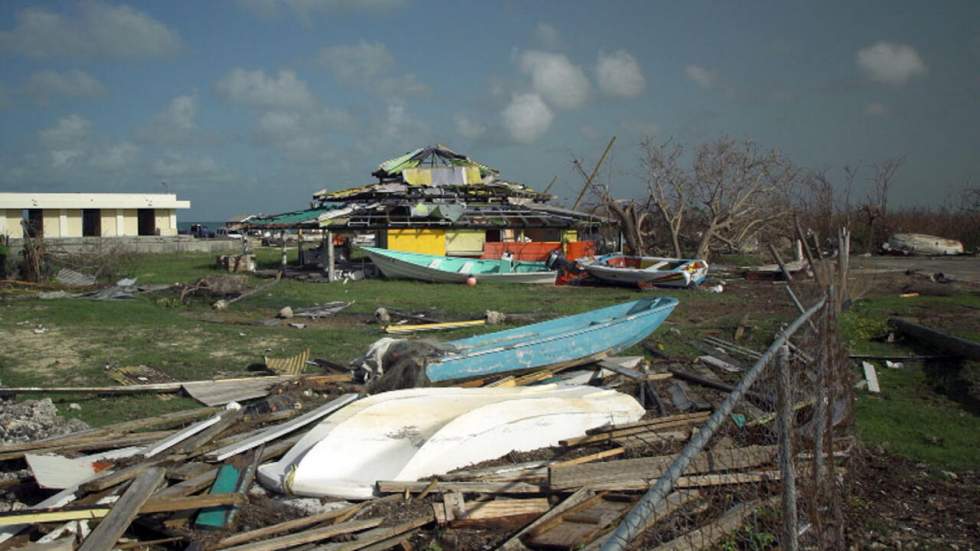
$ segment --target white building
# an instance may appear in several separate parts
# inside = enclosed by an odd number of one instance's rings
[[[177,209],[190,209],[190,202],[178,200],[175,194],[97,193],[12,193],[0,192],[0,235],[7,235],[14,239],[23,237],[22,221],[26,221],[33,234],[51,238],[140,236],[177,236]]]

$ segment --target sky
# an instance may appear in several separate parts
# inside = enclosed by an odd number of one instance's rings
[[[169,192],[193,203],[183,220],[221,220],[237,214],[281,212],[306,208],[314,191],[366,185],[378,163],[420,146],[440,143],[500,170],[503,177],[542,189],[557,175],[552,191],[567,206],[583,183],[571,160],[592,167],[610,137],[618,138],[601,177],[619,197],[639,196],[646,189],[639,160],[644,137],[694,146],[724,136],[751,140],[766,148],[777,148],[798,164],[838,178],[844,165],[860,167],[854,197],[863,197],[873,162],[903,156],[890,201],[891,205],[936,206],[952,200],[960,189],[980,186],[980,2],[828,1],[453,2],[412,0],[274,0],[33,2],[4,0],[0,14],[0,191]]]

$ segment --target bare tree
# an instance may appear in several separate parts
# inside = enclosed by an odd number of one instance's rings
[[[871,188],[861,209],[866,216],[868,227],[868,234],[867,253],[873,253],[879,243],[876,235],[876,228],[879,222],[883,221],[887,214],[887,205],[889,190],[895,175],[905,160],[900,157],[887,160],[874,164],[874,173],[871,179]]]
[[[691,174],[680,167],[679,160],[683,153],[683,146],[667,142],[658,144],[648,137],[641,144],[643,152],[642,164],[645,169],[650,200],[669,232],[674,255],[679,258],[683,256],[680,240],[681,230],[685,221],[685,217],[692,185]]]
[[[698,147],[694,161],[694,181],[692,198],[697,202],[705,221],[696,254],[697,258],[707,258],[714,240],[736,247],[775,220],[791,214],[789,195],[801,171],[776,150],[762,151],[750,141],[737,141],[727,137]]]

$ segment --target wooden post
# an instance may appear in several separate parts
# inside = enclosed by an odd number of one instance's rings
[[[303,233],[301,228],[297,232],[298,256],[298,262],[300,266],[304,266],[304,260],[303,255],[304,257],[303,244]]]
[[[81,544],[78,551],[103,551],[112,549],[136,516],[140,508],[149,498],[159,484],[163,481],[165,472],[162,468],[150,468],[142,473],[137,479],[132,482],[125,492],[113,506],[110,512]]]
[[[286,234],[285,230],[280,230],[281,246],[281,265],[284,269],[287,265],[287,253],[286,238]]]
[[[335,252],[332,231],[326,231],[327,247],[327,269],[328,281],[331,282],[335,281],[336,277],[335,268]]]
[[[798,547],[797,515],[795,477],[792,446],[793,414],[789,360],[789,349],[786,345],[779,350],[777,358],[777,408],[779,420],[779,456],[781,476],[783,484],[782,502],[783,520],[783,536],[781,540],[781,548],[787,551],[796,551]]]

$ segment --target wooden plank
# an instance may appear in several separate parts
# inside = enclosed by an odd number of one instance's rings
[[[583,487],[578,490],[533,522],[512,536],[497,547],[497,551],[523,551],[527,549],[522,542],[522,538],[531,532],[551,524],[565,512],[594,497],[595,493],[587,487]]]
[[[257,529],[233,535],[223,539],[213,546],[214,549],[221,549],[254,540],[260,539],[280,533],[293,531],[302,528],[341,518],[361,510],[366,502],[337,509],[283,522]]]
[[[39,542],[30,543],[24,546],[16,548],[16,551],[73,551],[75,547],[75,537],[73,534],[53,541],[43,543]]]
[[[698,361],[712,367],[731,373],[737,373],[744,370],[740,367],[710,355],[702,355],[697,358]]]
[[[408,482],[402,481],[377,481],[378,491],[385,494],[396,493],[420,493],[428,489],[430,493],[443,493],[450,492],[473,493],[506,494],[533,494],[542,493],[542,488],[538,485],[519,482],[486,483],[478,482],[438,482],[434,487],[429,488],[431,481]]]
[[[566,466],[560,465],[549,467],[549,489],[558,490],[589,486],[595,488],[602,484],[634,480],[654,480],[660,477],[676,458],[675,454],[652,457],[645,457],[590,464]],[[771,462],[776,454],[776,446],[752,446],[748,447],[707,451],[696,455],[691,461],[684,473],[691,474],[753,467]]]
[[[669,517],[675,512],[693,502],[701,498],[701,493],[697,490],[681,490],[675,491],[668,495],[664,500],[660,501],[653,511],[647,518],[637,532],[637,536]],[[598,551],[605,543],[610,536],[607,534],[598,538],[580,551]]]
[[[655,548],[655,551],[697,551],[716,547],[718,543],[730,533],[740,527],[744,521],[758,509],[764,506],[771,506],[778,502],[779,496],[775,496],[766,500],[756,500],[746,503],[742,503],[733,507],[716,520],[700,528]]]
[[[755,471],[721,474],[689,475],[680,477],[674,485],[676,489],[708,487],[730,485],[747,484],[780,480],[780,473],[777,469],[769,471]],[[597,483],[592,486],[596,491],[615,491],[619,492],[632,491],[646,491],[655,480],[640,479],[628,480],[624,479],[616,481]]]
[[[389,334],[408,334],[412,333],[442,330],[450,330],[473,327],[482,326],[486,324],[486,319],[474,320],[426,324],[410,325],[389,325],[385,328],[385,332]]]
[[[465,503],[462,511],[453,512],[450,518],[450,512],[445,504],[437,503],[432,504],[436,522],[441,525],[449,523],[452,527],[478,527],[497,526],[501,523],[512,523],[537,517],[551,508],[547,498],[531,498],[529,499],[497,499],[492,501],[478,502],[473,501]]]
[[[270,388],[282,382],[296,379],[296,376],[265,376],[240,379],[192,382],[183,383],[182,388],[194,399],[208,406],[221,406],[233,401],[240,402],[268,395]]]
[[[351,393],[343,395],[332,401],[286,423],[267,428],[253,436],[239,442],[205,454],[205,458],[211,461],[222,461],[232,456],[251,449],[285,435],[325,417],[359,398],[358,394]]]
[[[143,453],[143,457],[152,457],[201,432],[219,422],[222,418],[220,414],[210,418],[197,422],[160,441],[146,449]]]
[[[599,361],[598,365],[613,372],[624,376],[634,380],[641,381],[647,380],[647,374],[635,368],[642,362],[643,358],[638,355],[633,357],[608,357]]]
[[[864,376],[868,384],[868,391],[872,393],[880,393],[881,391],[876,371],[873,365],[868,362],[864,361],[862,365]]]
[[[164,479],[164,469],[154,467],[143,472],[134,480],[115,504],[110,512],[81,544],[78,551],[107,551],[111,549],[119,538],[129,526],[138,513],[140,508]]]
[[[82,520],[90,520],[103,518],[109,514],[113,507],[106,506],[95,506],[93,507],[52,509],[40,510],[26,510],[0,514],[0,526],[7,526],[19,524],[36,524]],[[180,498],[149,498],[138,510],[138,514],[149,514],[199,509],[205,507],[235,505],[241,505],[248,501],[243,496],[236,494],[226,494],[222,495],[209,495]]]
[[[409,521],[390,527],[376,528],[359,535],[356,541],[331,544],[318,547],[318,551],[364,551],[376,549],[386,549],[392,545],[396,545],[402,539],[404,534],[415,530],[434,521],[434,515],[430,511]]]
[[[930,347],[949,354],[953,354],[971,360],[980,361],[980,343],[955,336],[899,318],[889,318],[888,324],[897,331]]]
[[[278,537],[253,543],[226,548],[229,551],[273,551],[324,540],[338,535],[354,533],[376,527],[382,523],[384,519],[379,518],[365,520],[351,521]]]
[[[614,449],[605,450],[577,458],[552,463],[549,467],[564,467],[588,463],[617,456],[624,453],[625,449],[621,447],[613,448]]]
[[[561,549],[568,550],[578,549],[589,543],[627,513],[632,506],[634,498],[622,499],[622,496],[598,495],[595,499],[587,501],[561,515],[561,521],[546,529],[532,531],[526,539],[528,545],[534,548]]]
[[[173,431],[155,431],[153,432],[103,437],[92,439],[81,439],[73,443],[67,443],[62,445],[0,453],[0,461],[24,458],[28,452],[63,454],[67,452],[84,451],[98,451],[136,445],[140,445],[156,441],[166,437]]]

